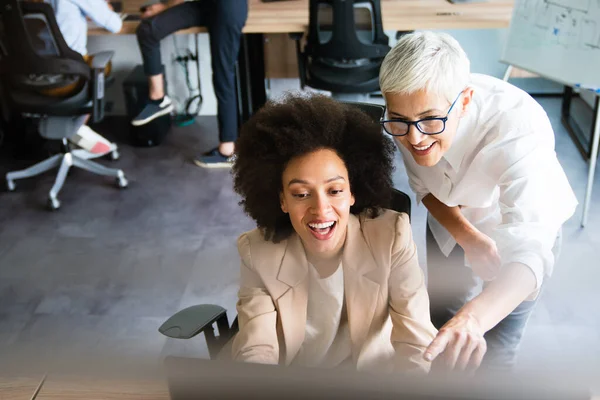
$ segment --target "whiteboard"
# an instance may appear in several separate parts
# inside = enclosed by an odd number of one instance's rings
[[[507,41],[501,61],[567,85],[600,89],[600,0],[515,0],[515,4],[508,35]]]

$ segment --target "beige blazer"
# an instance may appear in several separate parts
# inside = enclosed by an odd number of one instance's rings
[[[408,216],[392,211],[386,211],[377,218],[350,215],[346,240],[342,257],[345,298],[352,349],[352,358],[358,370],[429,370],[430,364],[423,359],[422,355],[437,333],[430,320],[429,303],[423,273],[418,264],[416,247],[413,241]],[[238,247],[241,258],[241,283],[237,308],[239,320],[239,332],[232,342],[232,356],[234,360],[269,364],[290,365],[303,343],[307,316],[308,276],[308,262],[301,240],[296,234],[277,244],[264,240],[260,230],[256,229],[239,236]]]

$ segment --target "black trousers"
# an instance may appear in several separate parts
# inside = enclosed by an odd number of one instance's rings
[[[178,30],[200,26],[206,26],[209,33],[214,90],[217,100],[218,111],[219,135],[220,142],[231,142],[236,140],[238,133],[238,113],[235,76],[235,66],[238,56],[242,31],[247,19],[248,11],[247,0],[197,0],[183,3],[168,9],[151,18],[142,20],[137,31],[137,38],[142,55],[145,73],[149,76],[157,75],[163,73],[160,48],[160,41]]]

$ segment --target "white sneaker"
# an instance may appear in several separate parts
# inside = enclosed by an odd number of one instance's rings
[[[82,125],[74,136],[68,139],[70,142],[95,155],[103,155],[112,151],[112,146],[110,142],[92,129],[86,125]]]

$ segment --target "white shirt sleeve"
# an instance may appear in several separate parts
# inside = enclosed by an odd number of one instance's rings
[[[555,153],[553,136],[546,134],[553,130],[549,123],[545,124],[542,119],[535,119],[535,123],[525,123],[516,128],[513,134],[504,135],[502,142],[497,146],[491,146],[491,152],[485,156],[492,164],[490,170],[500,189],[499,203],[502,220],[491,235],[497,246],[503,265],[511,263],[521,263],[530,268],[536,277],[536,288],[527,300],[536,299],[545,275],[551,275],[555,260],[552,250],[562,223],[572,215],[577,203],[564,172],[561,167]]]
[[[113,33],[118,33],[122,28],[122,21],[119,14],[111,10],[105,0],[69,0],[79,7],[84,15],[88,17],[98,25]]]

